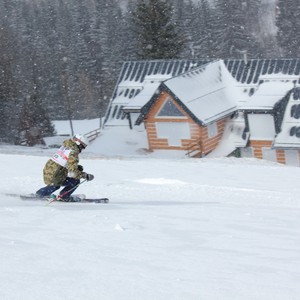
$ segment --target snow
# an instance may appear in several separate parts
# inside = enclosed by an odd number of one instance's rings
[[[157,137],[160,138],[167,139],[167,142],[169,146],[176,146],[181,147],[182,141],[182,139],[189,139],[191,138],[190,133],[190,124],[187,122],[157,122],[155,123],[156,127]]]
[[[96,129],[100,127],[101,122],[100,119],[92,119],[90,120],[78,120],[72,121],[72,125],[73,127],[74,133],[78,132],[82,132],[87,133]],[[56,133],[56,134],[61,135],[70,135],[71,133],[71,126],[69,121],[65,121],[61,120],[62,121],[55,121],[54,125]]]
[[[298,149],[300,145],[300,141],[296,134],[291,135],[290,133],[292,127],[297,128],[300,126],[300,121],[292,115],[292,107],[295,106],[300,105],[300,103],[299,99],[295,101],[293,94],[291,94],[285,110],[284,117],[281,130],[276,137],[274,142],[274,146],[277,147],[293,148],[296,150]]]
[[[267,140],[271,141],[274,139],[275,133],[274,117],[270,114],[249,114],[248,116],[248,120],[250,129],[251,137],[252,140],[263,140],[263,141]]]
[[[248,97],[242,93],[238,87],[236,81],[229,72],[224,63],[223,60],[216,61],[192,70],[178,76],[165,81],[164,83],[187,107],[200,121],[206,124],[220,118],[233,112],[237,109],[237,103],[244,100]]]
[[[252,97],[250,97],[248,102],[245,103],[242,107],[243,109],[254,110],[272,110],[275,104],[285,96],[294,86],[293,80],[295,79],[295,76],[289,76],[285,75],[285,80],[275,80],[264,82],[258,86],[257,90]],[[261,76],[260,79],[267,77],[265,76]]]
[[[245,124],[244,117],[243,113],[239,113],[232,119],[228,120],[227,124],[226,124],[223,135],[216,148],[205,157],[213,158],[220,157],[225,157],[229,155],[239,147],[246,147],[248,140],[249,134],[243,135],[245,128]]]
[[[141,84],[139,81],[131,81],[127,80],[123,81],[118,85],[117,90],[117,96],[113,100],[112,113],[115,107],[121,108],[125,111],[135,111],[139,112],[142,106],[144,106],[151,98],[154,95],[162,81],[170,78],[170,75],[157,74],[157,75],[152,74],[151,76],[146,76]],[[114,117],[111,112],[105,125],[112,126],[127,126],[128,122],[127,118],[122,118]],[[136,119],[139,115],[139,113],[136,113]],[[134,118],[134,114],[131,114],[131,117]],[[132,120],[134,125],[134,120]]]
[[[164,75],[161,74],[157,75],[145,76],[144,82],[143,83],[143,87],[141,90],[141,92],[136,95],[125,108],[128,110],[131,109],[139,109],[147,103],[155,93],[162,81],[166,80],[166,79],[170,78],[170,75]],[[114,100],[115,103],[118,100]]]
[[[54,149],[31,148],[1,145],[0,161],[3,167],[0,183],[0,254],[0,299],[11,300],[23,299],[34,300],[77,300],[81,299],[94,300],[133,300],[200,300],[267,300],[298,300],[300,291],[300,212],[299,187],[300,169],[261,160],[251,159],[218,158],[212,159],[164,158],[162,152],[152,154],[144,150],[146,140],[132,142],[142,133],[133,131],[132,135],[126,135],[121,131],[118,139],[112,139],[113,129],[109,129],[94,141],[82,155],[81,162],[86,171],[95,175],[95,179],[80,186],[77,193],[84,193],[90,197],[99,196],[109,196],[110,204],[53,203],[47,206],[44,202],[22,201],[17,197],[7,196],[7,193],[30,193],[42,186],[42,168]]]

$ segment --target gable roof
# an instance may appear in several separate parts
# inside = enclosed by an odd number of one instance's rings
[[[130,61],[124,62],[108,108],[105,119],[105,123],[111,125],[117,125],[121,123],[128,124],[127,119],[115,120],[119,114],[113,113],[112,106],[118,106],[118,109],[125,107],[138,109],[147,103],[156,91],[159,83],[171,77],[175,77],[186,72],[197,68],[213,61],[209,59],[192,59],[188,60],[163,60],[141,61]],[[246,62],[241,59],[228,59],[224,60],[224,64],[230,73],[237,81],[241,89],[249,94],[253,93],[253,88],[258,84],[261,75],[283,73],[281,74],[300,75],[300,58],[298,59],[251,59]]]
[[[211,61],[207,59],[196,60],[163,60],[141,61],[134,61],[124,62],[116,85],[112,97],[111,104],[122,105],[132,109],[143,106],[152,96],[162,81],[178,75]]]
[[[139,61],[128,61],[124,62],[116,85],[117,86],[125,82],[133,82],[142,84],[146,76],[157,75],[169,75],[173,77],[213,61],[213,59],[205,59],[198,59],[176,60],[161,60]],[[228,70],[237,81],[244,84],[257,84],[261,75],[283,73],[281,74],[300,75],[300,59],[250,59],[246,62],[242,59],[225,59],[224,62]],[[115,99],[116,93],[116,89],[111,97]]]
[[[263,76],[260,77],[261,84],[258,85],[257,89],[253,95],[249,97],[247,102],[242,105],[241,109],[245,111],[268,111],[273,110],[277,102],[281,100],[294,86],[296,81],[297,81],[299,76],[295,77],[296,76],[288,75],[278,74],[275,77]]]
[[[146,76],[143,83],[143,86],[139,92],[137,92],[136,96],[125,106],[123,110],[128,111],[140,110],[140,108],[146,104],[149,101],[160,85],[162,81],[171,77],[167,75],[163,76],[157,76],[153,75],[155,76]]]
[[[300,75],[300,58],[294,59],[252,59],[245,63],[243,60],[239,60],[233,59],[224,60],[225,64],[232,75],[237,81],[243,84],[252,85],[258,83],[261,75],[274,74],[282,73],[283,74],[296,75]]]
[[[234,112],[237,108],[237,100],[246,98],[241,91],[237,89],[237,82],[230,74],[225,66],[223,61],[219,60],[194,69],[165,81],[162,83],[166,88],[188,113],[193,115],[193,119],[203,125],[221,118]],[[144,109],[143,111],[144,115],[146,112]],[[150,109],[148,105],[146,109]]]
[[[273,145],[274,148],[295,149],[295,148],[299,149],[300,145],[300,87],[297,87],[292,90],[284,97],[283,101],[286,100],[287,102],[286,107],[282,121],[280,129],[275,138]]]

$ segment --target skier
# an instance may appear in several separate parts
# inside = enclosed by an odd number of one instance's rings
[[[94,176],[83,171],[83,166],[78,165],[80,152],[88,146],[88,139],[83,135],[77,134],[72,138],[64,141],[63,144],[53,156],[52,158],[48,160],[43,170],[43,176],[46,186],[40,189],[36,192],[36,196],[40,198],[45,198],[50,197],[52,193],[59,189],[61,186],[65,186],[60,192],[58,198],[62,201],[73,201],[71,194],[75,191],[79,184],[82,177],[88,181],[94,180]]]

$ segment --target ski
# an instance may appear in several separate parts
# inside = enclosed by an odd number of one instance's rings
[[[83,194],[80,194],[76,195],[72,195],[70,199],[62,199],[58,197],[50,199],[49,203],[47,204],[51,204],[53,202],[61,202],[78,203],[108,203],[109,201],[109,199],[105,197],[106,198],[85,198],[87,197]]]
[[[107,198],[90,198],[78,199],[77,197],[76,201],[71,201],[57,200],[58,202],[62,202],[79,203],[108,203],[109,201],[109,199]]]
[[[14,196],[19,196],[21,200],[38,201],[48,201],[49,204],[53,202],[59,202],[78,203],[108,203],[109,201],[109,199],[105,197],[101,198],[86,198],[85,195],[73,195],[71,200],[69,200],[69,201],[58,198],[59,199],[54,198],[44,197],[39,197],[34,194],[16,195],[14,193]]]
[[[23,194],[25,195],[20,195],[18,196],[22,199],[20,200],[35,200],[46,201],[49,199],[46,197],[38,197],[34,194]]]
[[[5,196],[21,198],[23,200],[42,200],[44,201],[48,199],[46,198],[38,197],[34,194],[26,194],[22,195],[15,193],[5,193]]]

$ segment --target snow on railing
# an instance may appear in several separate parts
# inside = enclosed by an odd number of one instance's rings
[[[93,130],[85,134],[85,135],[88,139],[90,143],[91,142],[97,138],[101,133],[101,128],[100,128]]]
[[[189,143],[185,148],[186,152],[185,156],[186,154],[189,157],[201,157],[202,155],[202,146],[201,141],[197,141],[199,140]]]

